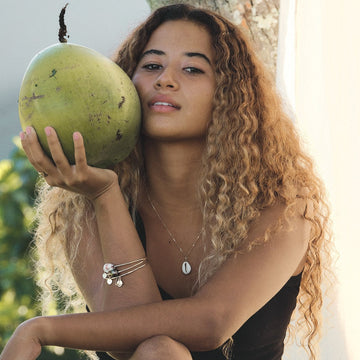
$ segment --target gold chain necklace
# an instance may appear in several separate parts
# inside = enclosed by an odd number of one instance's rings
[[[192,268],[189,262],[188,258],[190,254],[198,242],[203,231],[203,226],[201,229],[199,233],[196,237],[195,240],[187,253],[184,253],[183,249],[180,247],[171,231],[169,229],[166,224],[161,217],[158,211],[152,201],[148,192],[149,191],[146,191],[147,197],[150,204],[153,210],[170,237],[171,240],[173,241],[177,248],[184,258],[181,269],[183,274],[186,275],[190,274],[192,270]]]

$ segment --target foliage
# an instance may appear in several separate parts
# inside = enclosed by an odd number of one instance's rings
[[[29,251],[32,236],[31,231],[33,227],[35,193],[34,192],[38,174],[27,159],[21,147],[19,138],[14,138],[16,148],[11,152],[10,159],[0,160],[0,350],[4,347],[7,341],[17,326],[22,322],[32,317],[40,315],[40,310],[37,305],[38,290],[33,279]],[[57,348],[44,349],[39,359],[78,359],[79,355],[75,351],[65,350]]]

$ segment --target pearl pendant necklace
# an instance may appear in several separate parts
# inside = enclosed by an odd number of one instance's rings
[[[153,203],[147,190],[146,191],[147,197],[150,204],[153,210],[170,237],[171,240],[173,241],[177,248],[184,258],[184,260],[181,267],[181,270],[184,275],[187,275],[191,273],[192,269],[190,262],[188,260],[189,255],[196,245],[203,231],[203,227],[200,231],[196,237],[195,240],[192,245],[188,252],[185,254],[182,248],[180,247],[171,231],[168,228],[166,224],[162,219],[158,211]]]

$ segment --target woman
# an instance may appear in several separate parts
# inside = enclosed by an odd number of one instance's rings
[[[113,171],[87,167],[82,135],[74,132],[76,165],[69,166],[53,128],[45,128],[54,163],[43,154],[32,127],[21,134],[24,149],[35,168],[46,176],[39,198],[39,224],[36,235],[39,264],[48,287],[58,288],[72,300],[78,287],[90,313],[35,318],[22,324],[16,331],[1,356],[1,360],[36,359],[45,344],[106,352],[116,359],[281,359],[283,344],[293,310],[298,302],[299,320],[306,330],[304,340],[311,359],[315,359],[316,339],[320,327],[321,287],[323,260],[327,258],[327,209],[320,180],[314,174],[311,161],[302,150],[294,127],[281,108],[281,102],[264,70],[239,30],[217,14],[183,5],[175,5],[158,9],[145,23],[139,26],[120,49],[115,60],[132,78],[142,101],[143,123],[141,142],[131,156]],[[68,286],[74,277],[76,285]]]

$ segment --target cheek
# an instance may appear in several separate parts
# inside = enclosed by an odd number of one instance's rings
[[[198,102],[202,104],[202,108],[207,114],[212,113],[213,103],[214,96],[214,92],[212,91],[207,90],[209,91],[204,90],[202,94],[201,100],[200,98]]]
[[[136,89],[140,99],[142,106],[144,107],[145,92],[145,88],[142,83],[138,81],[134,78],[132,79],[133,83]]]
[[[209,84],[202,84],[204,85],[199,85],[195,86],[189,91],[190,90],[187,91],[188,95],[189,98],[194,100],[198,103],[205,104],[211,103],[213,100],[214,95],[215,91],[214,87]]]
[[[140,87],[139,81],[137,81],[136,77],[133,77],[132,80],[133,83],[139,95],[140,95],[141,89],[141,85]]]
[[[142,77],[137,73],[135,72],[132,78],[132,81],[134,85],[138,92],[138,93],[142,92],[143,85],[144,81]]]

